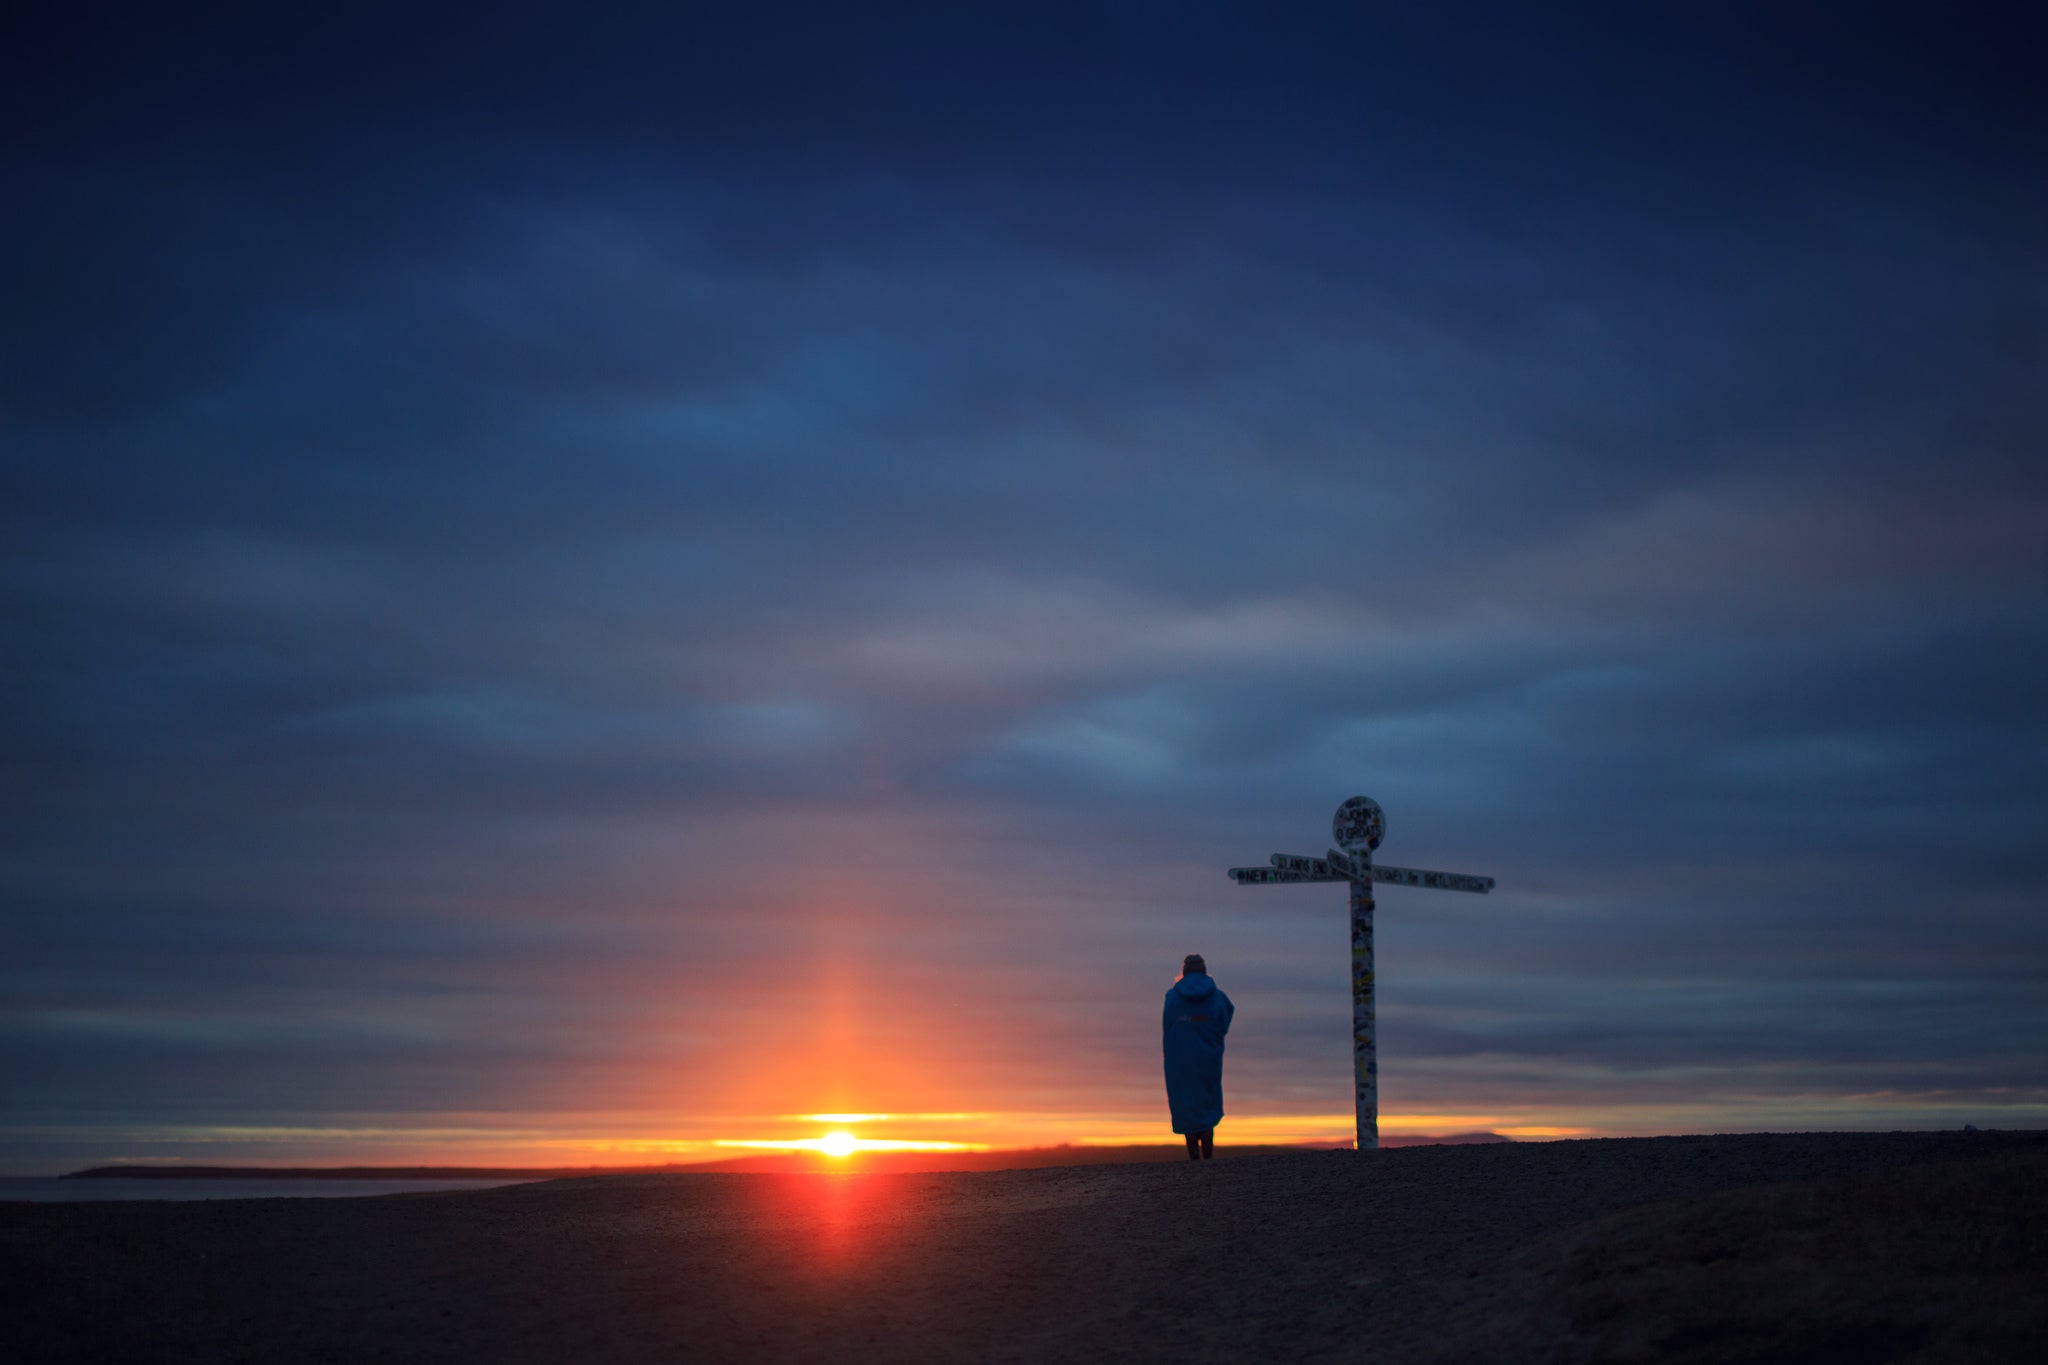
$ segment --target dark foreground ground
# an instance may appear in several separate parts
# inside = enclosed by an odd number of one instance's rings
[[[1238,1161],[943,1174],[606,1176],[478,1192],[340,1200],[0,1205],[0,1307],[9,1360],[166,1362],[1099,1360],[1618,1361],[2036,1361],[2048,1336],[2048,1134],[1827,1134],[1690,1137],[1308,1153]]]

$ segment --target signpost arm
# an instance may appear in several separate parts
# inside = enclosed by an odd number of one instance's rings
[[[1351,965],[1356,1125],[1356,1146],[1360,1151],[1378,1147],[1376,1033],[1374,981],[1374,903],[1371,878],[1366,876],[1350,881]],[[1368,865],[1370,854],[1361,849],[1353,854],[1355,862]]]

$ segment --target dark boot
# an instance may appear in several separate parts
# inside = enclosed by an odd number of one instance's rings
[[[1189,1160],[1195,1160],[1202,1159],[1198,1134],[1190,1133],[1185,1135],[1185,1139]]]
[[[1214,1155],[1214,1137],[1213,1130],[1203,1131],[1200,1137],[1201,1159],[1212,1159]]]

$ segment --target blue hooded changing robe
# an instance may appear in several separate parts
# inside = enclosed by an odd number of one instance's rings
[[[1184,975],[1165,995],[1163,1019],[1164,1073],[1174,1133],[1181,1134],[1201,1133],[1213,1129],[1224,1115],[1221,1076],[1225,1039],[1235,1009],[1231,1001],[1205,973]]]

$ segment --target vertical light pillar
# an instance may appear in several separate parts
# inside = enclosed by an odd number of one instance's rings
[[[1374,981],[1374,901],[1370,876],[1350,881],[1351,968],[1357,1150],[1370,1150],[1378,1147],[1376,1031]],[[1351,856],[1362,872],[1369,864],[1369,853],[1361,849]]]

